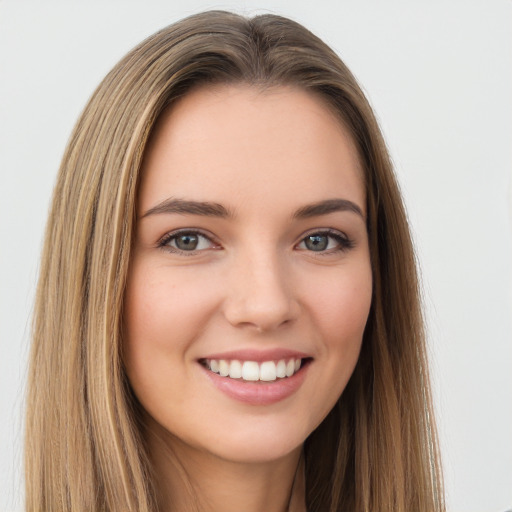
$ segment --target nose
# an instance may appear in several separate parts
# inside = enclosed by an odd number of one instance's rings
[[[260,254],[240,259],[232,268],[229,281],[226,285],[226,299],[224,305],[224,314],[229,323],[237,327],[252,328],[259,332],[271,331],[293,322],[298,316],[300,307],[293,289],[293,281],[290,270],[286,268],[286,263],[275,257],[267,256]]]

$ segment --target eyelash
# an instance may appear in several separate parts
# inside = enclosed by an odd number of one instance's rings
[[[306,234],[302,237],[298,245],[305,244],[308,237],[320,236],[326,236],[335,240],[339,247],[333,249],[329,249],[320,251],[316,251],[304,249],[308,252],[316,253],[316,255],[321,256],[325,256],[341,252],[347,251],[351,249],[355,246],[354,241],[352,240],[344,234],[338,231],[330,229],[326,229],[328,230],[313,231]]]
[[[312,237],[316,236],[321,237],[326,236],[336,241],[338,248],[316,251],[305,248],[300,250],[313,253],[319,256],[329,255],[335,253],[348,251],[354,247],[354,242],[345,235],[335,230],[327,229],[328,230],[313,231],[304,235],[295,247],[305,244],[308,237]],[[158,247],[171,253],[189,256],[195,255],[200,252],[202,252],[207,249],[200,249],[184,250],[169,245],[173,240],[186,235],[193,236],[207,240],[215,248],[216,243],[211,236],[204,233],[196,229],[182,229],[184,230],[174,231],[163,236],[158,243]]]
[[[189,256],[197,254],[198,252],[202,252],[204,249],[185,251],[187,250],[182,250],[177,247],[173,247],[169,246],[170,243],[180,237],[185,235],[194,236],[207,240],[210,244],[214,246],[217,244],[212,240],[212,236],[204,233],[199,230],[195,229],[183,229],[166,234],[162,237],[158,243],[158,247],[169,252],[182,255]]]

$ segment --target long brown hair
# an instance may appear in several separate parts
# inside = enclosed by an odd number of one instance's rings
[[[212,83],[245,83],[258,87],[292,85],[322,96],[352,135],[365,171],[369,236],[374,285],[372,305],[359,360],[353,375],[337,405],[305,442],[307,508],[310,512],[359,511],[444,511],[442,484],[428,372],[416,263],[403,204],[383,139],[372,111],[353,75],[329,47],[299,24],[273,14],[249,18],[225,12],[213,11],[192,16],[160,31],[132,50],[106,77],[92,97],[76,125],[62,161],[48,222],[35,308],[26,423],[26,510],[91,510],[148,511],[156,510],[151,475],[151,465],[140,431],[140,412],[124,373],[121,356],[123,298],[135,220],[135,202],[142,157],[151,130],[163,109],[195,86]]]

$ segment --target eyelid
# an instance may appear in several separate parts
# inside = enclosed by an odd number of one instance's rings
[[[305,243],[305,239],[309,236],[318,235],[327,236],[335,239],[340,246],[335,249],[329,249],[322,251],[317,251],[316,255],[320,256],[346,251],[353,248],[355,244],[353,240],[344,232],[331,228],[316,228],[303,233],[295,246],[297,249],[300,244]],[[299,249],[311,253],[315,253],[315,251],[311,251],[307,249]]]
[[[206,232],[199,228],[181,228],[168,232],[159,239],[156,244],[157,247],[165,251],[175,254],[181,254],[189,256],[207,251],[209,249],[219,249],[220,245],[212,234]],[[202,249],[186,251],[181,250],[175,247],[171,247],[167,245],[171,240],[185,234],[190,234],[197,235],[206,239],[211,243],[213,247],[206,249]]]
[[[215,236],[199,228],[187,228],[178,229],[168,232],[157,241],[156,246],[163,250],[171,253],[185,255],[189,256],[207,251],[208,250],[220,249],[221,247]],[[318,228],[309,230],[301,235],[294,247],[307,252],[316,253],[306,248],[299,248],[300,244],[305,243],[305,239],[309,236],[318,235],[331,237],[337,241],[339,247],[332,249],[328,249],[316,252],[317,255],[330,254],[346,251],[354,247],[354,241],[345,233],[336,229],[330,228]],[[206,239],[212,246],[205,249],[197,249],[186,251],[167,245],[171,240],[184,234],[190,234],[197,235]]]

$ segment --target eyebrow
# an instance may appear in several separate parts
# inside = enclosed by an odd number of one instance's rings
[[[217,217],[224,218],[233,217],[232,213],[228,211],[225,207],[220,204],[212,202],[203,202],[179,199],[175,198],[169,198],[151,208],[142,215],[142,218],[156,214],[174,214],[172,213]]]
[[[168,198],[150,209],[143,214],[141,218],[157,214],[173,214],[194,215],[224,218],[230,218],[234,216],[232,212],[219,203],[187,200],[175,198]],[[347,211],[355,213],[364,220],[364,215],[360,207],[355,203],[349,200],[339,198],[331,199],[321,201],[301,207],[291,216],[296,219],[302,219],[329,214],[340,211]]]
[[[347,211],[352,212],[360,216],[364,221],[365,217],[361,208],[355,203],[349,200],[335,198],[337,199],[330,199],[307,205],[297,210],[293,216],[294,218],[301,219],[324,215],[340,211]]]

